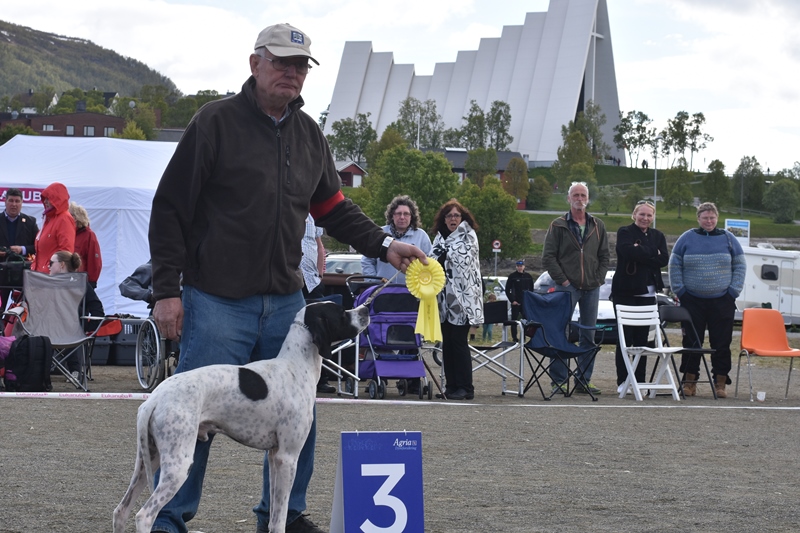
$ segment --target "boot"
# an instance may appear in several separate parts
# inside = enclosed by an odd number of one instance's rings
[[[726,390],[727,376],[717,375],[715,378],[715,391],[718,398],[727,398]]]
[[[684,376],[683,390],[685,397],[695,396],[696,392],[696,388],[698,376],[697,374],[686,373]]]

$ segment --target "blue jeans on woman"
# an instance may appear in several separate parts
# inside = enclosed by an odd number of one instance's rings
[[[599,297],[599,287],[586,290],[577,289],[571,284],[565,287],[560,285],[556,285],[556,291],[563,292],[569,292],[571,297],[571,304],[573,311],[577,304],[580,310],[579,324],[588,327],[596,327]],[[594,355],[585,354],[577,358],[578,369],[577,374],[582,376],[586,383],[590,383],[593,372],[594,362]],[[564,363],[554,358],[549,373],[554,384],[566,384],[567,378],[567,370]],[[595,345],[594,338],[596,330],[587,330],[581,329],[579,346],[588,348]]]
[[[213,364],[243,365],[250,362],[276,358],[296,314],[305,305],[301,291],[286,295],[257,295],[239,299],[228,299],[209,294],[190,286],[185,286],[183,292],[184,318],[177,373]],[[186,523],[194,517],[198,509],[206,467],[213,435],[209,435],[209,441],[196,443],[194,461],[187,480],[175,496],[160,512],[152,530],[174,533],[187,533]],[[316,409],[311,429],[299,458],[297,472],[290,495],[287,524],[297,519],[306,508],[306,492],[313,470],[316,429]],[[269,496],[270,490],[267,457],[264,453],[262,501],[254,508],[258,521],[265,529],[269,521]]]

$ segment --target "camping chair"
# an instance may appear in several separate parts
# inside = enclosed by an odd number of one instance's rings
[[[693,323],[688,309],[679,306],[669,305],[661,305],[659,308],[659,316],[661,320],[661,327],[665,346],[669,346],[669,342],[666,334],[665,327],[667,323],[680,323],[682,329],[683,345],[687,344],[691,347],[684,347],[679,353],[682,355],[699,355],[703,363],[707,377],[714,399],[717,399],[715,385],[707,362],[706,355],[714,354],[716,350],[712,348],[703,348],[698,334]],[[683,387],[685,376],[680,381],[679,386],[681,394],[685,398],[683,391]],[[658,359],[651,374],[651,381],[652,381],[658,366]],[[677,376],[679,374],[673,357],[672,360],[673,368]]]
[[[616,305],[619,344],[628,374],[626,381],[619,388],[620,398],[624,398],[629,391],[633,391],[636,401],[643,401],[642,390],[648,391],[651,398],[655,398],[658,390],[669,390],[675,400],[681,400],[678,388],[670,363],[674,366],[673,354],[682,350],[682,347],[664,347],[659,329],[661,323],[657,305],[637,306]],[[624,330],[624,326],[655,327],[655,347],[627,346]],[[650,381],[641,383],[636,380],[635,372],[642,355],[655,355],[661,367]]]
[[[483,367],[501,377],[502,381],[501,394],[505,395],[507,391],[507,379],[509,375],[518,380],[517,395],[523,397],[525,384],[523,375],[524,369],[524,337],[521,322],[508,320],[508,301],[484,302],[484,324],[503,324],[503,341],[489,345],[469,345],[473,361],[478,364],[472,368],[473,373]],[[515,370],[506,365],[506,356],[519,352],[519,369]],[[515,342],[507,340],[507,331],[505,326],[516,328],[519,333],[518,337],[522,341]],[[442,367],[441,379],[444,383],[444,367]]]
[[[735,392],[734,397],[738,397],[739,371],[742,357],[746,355],[750,393],[750,401],[753,401],[752,370],[750,356],[769,357],[789,357],[790,361],[784,400],[787,399],[794,357],[800,357],[800,349],[794,349],[789,347],[783,316],[778,310],[761,308],[748,308],[743,311],[741,343],[741,350],[738,360]]]
[[[527,383],[524,392],[536,384],[545,400],[549,400],[559,391],[555,387],[548,396],[540,383],[545,376],[549,379],[545,386],[549,386],[554,381],[550,373],[553,364],[562,364],[566,367],[567,377],[565,382],[558,385],[565,386],[564,396],[571,396],[577,386],[582,386],[589,394],[593,401],[597,401],[584,378],[577,362],[574,370],[571,366],[571,362],[585,356],[585,364],[590,365],[602,347],[599,343],[588,347],[582,347],[569,342],[568,337],[568,329],[571,323],[582,329],[598,330],[602,328],[591,328],[570,322],[573,311],[570,294],[560,291],[543,294],[527,291],[524,293],[523,311],[525,318],[525,337],[529,339],[524,345],[526,358],[532,374]],[[575,384],[570,389],[570,377]]]
[[[53,359],[53,367],[64,375],[68,381],[78,388],[88,392],[88,368],[89,360],[86,356],[87,343],[93,341],[101,327],[108,321],[103,317],[81,317],[79,313],[86,289],[87,277],[86,273],[67,273],[50,276],[44,273],[27,270],[23,274],[23,295],[24,307],[27,311],[27,319],[15,321],[13,331],[14,335],[44,336],[49,337],[54,350]],[[78,380],[68,371],[67,359],[72,356],[76,357],[80,367]],[[81,318],[91,318],[91,333],[86,333]],[[23,307],[18,307],[8,311],[20,315]]]

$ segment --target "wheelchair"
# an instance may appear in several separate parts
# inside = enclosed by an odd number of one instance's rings
[[[152,315],[142,322],[139,329],[135,349],[135,363],[138,382],[143,389],[150,392],[162,381],[173,374],[179,358],[179,342],[161,337]]]

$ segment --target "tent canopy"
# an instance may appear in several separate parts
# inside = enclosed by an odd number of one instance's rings
[[[14,187],[22,189],[25,196],[23,212],[36,218],[41,229],[43,208],[38,193],[53,182],[63,183],[69,191],[70,199],[86,208],[91,221],[90,226],[97,235],[103,258],[103,269],[98,282],[97,293],[103,303],[107,313],[127,313],[146,317],[146,305],[124,298],[119,293],[118,284],[149,259],[148,230],[153,195],[163,173],[178,143],[139,141],[97,137],[72,138],[17,135],[0,148],[0,193]]]

